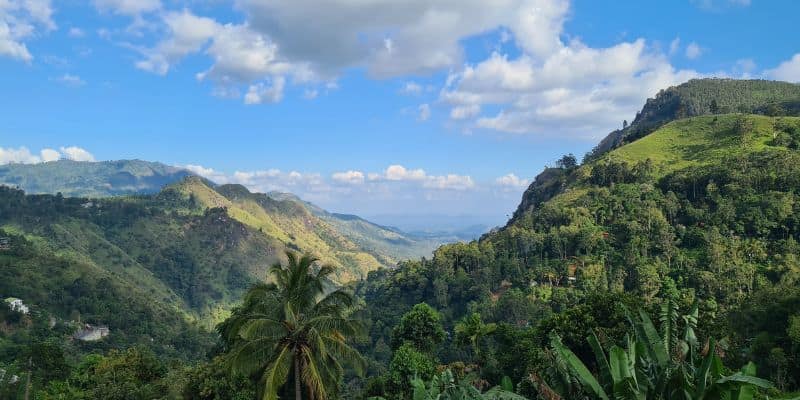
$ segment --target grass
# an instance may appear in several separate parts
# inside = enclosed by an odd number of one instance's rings
[[[649,159],[655,164],[657,176],[662,176],[679,169],[714,164],[725,158],[766,149],[773,136],[776,118],[756,115],[727,114],[723,115],[704,116],[675,121],[668,124],[649,135],[606,154],[600,161],[624,161],[632,164]],[[742,120],[747,122],[748,129],[743,135],[736,127]],[[783,121],[800,122],[800,118],[790,117],[782,117]]]

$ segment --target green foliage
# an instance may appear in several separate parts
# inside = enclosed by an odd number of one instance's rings
[[[277,263],[270,268],[271,284],[257,284],[248,291],[243,307],[236,309],[231,317],[220,326],[219,330],[226,342],[227,354],[233,373],[260,376],[259,384],[262,399],[273,400],[278,398],[279,390],[291,380],[294,384],[296,400],[300,400],[303,390],[310,398],[323,399],[336,396],[338,385],[344,374],[343,364],[351,364],[359,370],[362,362],[361,355],[346,343],[349,339],[359,334],[359,325],[347,314],[353,303],[352,295],[340,289],[330,289],[329,277],[333,272],[333,266],[314,267],[317,260],[308,255],[299,258],[293,253],[287,253],[289,264],[285,267]]]
[[[708,79],[694,79],[680,85],[661,90],[654,98],[648,100],[633,122],[624,129],[612,132],[587,156],[587,160],[594,160],[611,150],[629,143],[648,135],[668,122],[702,115],[735,113],[758,114],[770,116],[800,116],[800,85],[790,83],[760,80]]]
[[[445,370],[434,376],[428,383],[418,377],[414,377],[411,383],[413,390],[412,400],[526,400],[525,398],[501,387],[495,387],[483,393],[472,385],[468,378],[457,379],[450,370]]]
[[[424,302],[414,306],[410,311],[403,315],[398,325],[392,332],[392,345],[393,349],[397,349],[407,342],[422,353],[432,354],[437,345],[443,341],[445,337],[445,333],[441,325],[439,313]]]
[[[714,340],[710,340],[704,356],[700,354],[697,343],[680,342],[681,349],[670,353],[669,337],[660,337],[646,313],[640,312],[638,318],[631,318],[635,340],[629,338],[626,349],[613,345],[606,356],[595,335],[586,339],[595,347],[596,362],[600,367],[598,376],[594,376],[578,357],[564,345],[557,336],[552,337],[551,345],[558,358],[568,366],[569,371],[582,385],[586,393],[595,398],[606,399],[612,398],[619,399],[676,398],[695,399],[752,399],[755,387],[766,389],[773,387],[771,383],[755,376],[755,367],[752,363],[747,365],[738,373],[726,374]],[[685,329],[694,329],[689,325]],[[565,397],[569,393],[560,393]]]
[[[395,351],[386,375],[384,393],[395,398],[407,398],[414,391],[410,380],[414,377],[425,380],[431,379],[435,372],[436,365],[431,355],[424,353],[420,351],[410,343],[404,343]]]
[[[480,354],[480,340],[488,335],[493,334],[496,330],[498,326],[494,323],[485,323],[483,322],[479,313],[473,313],[466,316],[459,322],[455,326],[454,330],[456,337],[456,341],[463,345],[464,344],[469,345],[475,354]]]
[[[207,363],[205,363],[191,369],[188,374],[187,382],[183,388],[181,393],[184,399],[209,400],[250,400],[256,397],[256,386],[247,376],[239,375],[233,375],[229,372],[226,364],[223,358],[218,357]]]
[[[80,365],[76,367],[65,381],[50,381],[46,387],[37,394],[35,398],[50,399],[72,399],[146,400],[163,397],[167,389],[167,384],[164,379],[167,374],[167,368],[151,351],[141,348],[131,348],[124,351],[111,351],[108,356],[87,356]]]

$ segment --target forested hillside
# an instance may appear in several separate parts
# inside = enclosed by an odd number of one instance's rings
[[[399,361],[394,328],[408,309],[423,301],[438,310],[450,338],[427,356],[439,363],[473,362],[483,378],[496,385],[507,375],[527,397],[543,396],[548,387],[540,383],[558,378],[550,343],[554,332],[583,359],[594,359],[586,337],[594,328],[606,346],[622,342],[629,320],[622,306],[647,310],[652,316],[662,315],[666,303],[685,314],[696,304],[699,337],[725,339],[725,364],[734,369],[754,360],[759,376],[770,378],[779,389],[800,389],[800,338],[799,334],[800,224],[800,168],[800,118],[737,114],[724,114],[673,121],[648,135],[579,166],[569,155],[540,175],[524,195],[523,202],[507,226],[472,243],[445,245],[436,251],[433,258],[403,263],[398,270],[374,272],[359,290],[369,307],[370,338],[363,348],[371,357],[374,377],[367,389],[372,394],[393,390],[393,378]],[[455,339],[459,330],[495,324],[477,348]]]
[[[636,114],[635,118],[629,125],[625,123],[623,129],[612,132],[599,143],[588,157],[597,157],[615,148],[647,135],[668,122],[684,118],[705,115],[732,113],[758,114],[772,116],[800,116],[800,84],[762,80],[710,79],[694,79],[683,84],[661,90],[654,98],[648,99],[642,110]]]
[[[25,195],[8,187],[1,191],[0,222],[7,245],[0,241],[0,262],[4,263],[0,294],[31,302],[30,316],[6,310],[0,332],[0,362],[20,376],[34,376],[36,395],[42,398],[329,399],[629,399],[674,398],[713,399],[794,398],[800,386],[800,118],[789,116],[795,86],[757,81],[706,80],[668,89],[645,107],[639,117],[670,93],[689,94],[697,104],[717,104],[716,108],[666,116],[638,137],[629,137],[579,163],[574,155],[566,155],[535,178],[508,224],[471,242],[440,246],[430,258],[401,261],[397,268],[378,268],[397,259],[359,248],[362,229],[385,230],[387,244],[397,239],[392,230],[366,224],[357,218],[324,214],[285,196],[255,194],[236,184],[215,187],[197,178],[186,179],[153,196],[95,200]],[[82,319],[110,325],[112,338],[88,346],[65,340],[78,313]],[[205,332],[186,321],[219,316],[213,349]],[[19,397],[24,385],[0,380],[0,389]],[[759,112],[780,102],[777,112]],[[136,318],[147,319],[150,325],[135,325]],[[300,253],[314,252],[324,263]],[[284,257],[284,249],[299,250]]]

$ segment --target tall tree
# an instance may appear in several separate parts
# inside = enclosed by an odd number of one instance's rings
[[[348,339],[362,332],[360,324],[349,315],[354,301],[352,295],[335,287],[328,278],[335,269],[331,266],[316,266],[317,259],[309,255],[299,256],[288,251],[288,265],[274,264],[269,271],[269,283],[257,284],[248,291],[243,305],[218,328],[226,343],[229,361],[234,372],[249,374],[260,374],[260,388],[263,400],[277,400],[279,389],[290,383],[290,372],[296,400],[302,400],[304,388],[308,399],[323,400],[334,396],[344,373],[344,364],[350,364],[360,373],[364,365],[360,354],[347,343]]]

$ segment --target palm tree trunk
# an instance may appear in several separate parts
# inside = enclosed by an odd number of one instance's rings
[[[301,400],[301,391],[300,372],[300,368],[299,357],[296,355],[294,359],[294,364],[295,396],[295,400]]]

